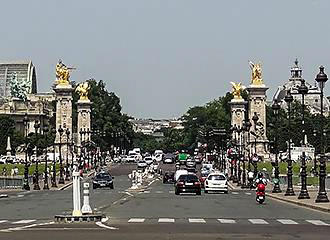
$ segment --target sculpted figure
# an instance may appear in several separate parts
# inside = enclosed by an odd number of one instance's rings
[[[89,82],[83,82],[85,83],[81,83],[77,86],[75,91],[80,95],[80,100],[89,100],[88,97],[88,93],[90,89],[90,87],[88,83]]]
[[[264,84],[262,77],[262,72],[261,63],[254,64],[252,61],[249,61],[249,64],[252,71],[251,84],[254,85],[260,85]]]
[[[231,82],[233,88],[232,93],[234,97],[234,99],[242,99],[241,94],[241,90],[245,89],[244,88],[241,84],[242,83],[237,83]]]
[[[71,70],[75,68],[70,68],[65,65],[60,59],[59,61],[56,65],[56,84],[65,85],[69,84],[70,73],[70,69]]]

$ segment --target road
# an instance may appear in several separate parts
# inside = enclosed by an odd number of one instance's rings
[[[127,192],[128,188],[131,184],[127,176],[135,166],[131,165],[116,165],[111,167],[111,171],[115,178],[115,190],[99,189],[91,191],[91,199],[92,207],[97,211],[102,211],[107,217],[102,223],[94,224],[60,224],[52,223],[54,215],[70,211],[72,205],[71,200],[71,188],[63,191],[35,192],[26,194],[22,197],[14,196],[6,200],[1,199],[0,239],[31,239],[42,239],[47,235],[47,239],[73,239],[73,237],[81,239],[137,239],[286,239],[327,239],[330,233],[330,214],[320,212],[268,199],[265,204],[260,205],[255,202],[254,192],[246,190],[242,191],[231,191],[227,194],[204,194],[200,196],[190,195],[175,196],[173,184],[163,184],[160,178],[155,178],[153,183],[143,191],[137,192]],[[162,166],[163,171],[173,169],[173,165]]]

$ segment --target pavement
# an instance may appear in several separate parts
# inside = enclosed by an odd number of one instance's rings
[[[152,239],[327,239],[330,233],[330,214],[287,203],[270,198],[262,205],[256,203],[254,190],[231,189],[228,194],[207,194],[203,192],[201,196],[189,194],[175,195],[173,184],[163,184],[160,177],[156,176],[137,192],[128,192],[131,182],[127,176],[136,167],[132,164],[118,165],[111,166],[110,171],[115,177],[115,186],[114,190],[106,189],[96,189],[90,191],[92,208],[104,214],[102,222],[93,223],[69,224],[59,224],[54,222],[53,215],[72,211],[72,192],[69,188],[62,191],[40,191],[9,199],[0,199],[1,212],[0,223],[0,239],[79,239],[83,240],[88,239]],[[163,170],[172,169],[174,165],[161,165]]]

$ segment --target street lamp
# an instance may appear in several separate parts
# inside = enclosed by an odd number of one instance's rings
[[[254,138],[255,136],[254,152],[253,162],[254,168],[254,175],[256,178],[257,174],[257,165],[259,158],[258,160],[257,149],[257,124],[259,120],[259,118],[256,111],[255,113],[254,111],[254,116],[253,114],[252,120],[254,124]]]
[[[242,143],[243,147],[242,150],[243,148],[243,171],[242,180],[242,184],[241,188],[248,188],[247,184],[246,183],[246,163],[245,165],[246,157],[245,159],[246,153],[245,155],[246,151],[245,145],[246,139],[246,134],[244,133],[249,132],[249,123],[248,121],[244,121],[243,124],[242,131],[243,129],[243,139]]]
[[[46,152],[45,157],[45,163],[44,176],[45,174],[44,179],[44,185],[43,190],[49,190],[48,179],[48,137],[47,137],[49,130],[47,126],[44,126],[44,127],[43,131],[45,135],[46,149],[45,147]]]
[[[301,170],[301,189],[298,199],[308,199],[310,198],[308,193],[307,186],[307,181],[306,162],[306,157],[304,148],[306,143],[305,140],[305,101],[304,103],[305,96],[308,92],[308,88],[305,83],[305,79],[301,79],[301,84],[298,88],[298,93],[302,95],[302,126],[303,140],[302,149]]]
[[[58,131],[60,137],[59,140],[60,140],[59,145],[59,150],[60,166],[60,173],[59,184],[63,184],[65,183],[63,175],[63,172],[64,168],[63,170],[62,154],[62,136],[64,132],[64,130],[61,126],[60,124]]]
[[[29,191],[30,189],[28,178],[28,144],[27,140],[28,132],[28,121],[29,123],[28,117],[26,112],[25,115],[23,119],[24,128],[25,140],[25,159],[24,176],[24,180],[23,189]]]
[[[232,149],[235,151],[233,155],[232,153],[231,166],[231,179],[229,179],[233,181],[233,183],[237,183],[238,179],[237,178],[237,149],[235,149],[236,148],[237,140],[236,136],[237,128],[235,124],[234,126],[232,126],[230,130],[233,134],[234,138],[232,139],[233,141],[233,145],[236,147]]]
[[[246,120],[245,123],[245,129],[248,135],[247,138],[247,145],[249,145],[248,150],[248,170],[250,173],[251,167],[251,153],[250,149],[251,151],[250,144],[250,129],[252,125],[250,121],[248,120]]]
[[[37,122],[39,121],[35,121],[34,127],[35,129],[36,141],[35,148],[36,154],[36,158],[35,175],[35,179],[34,188],[32,189],[36,190],[40,190],[39,181],[38,163],[38,128],[40,127],[40,123]]]
[[[242,146],[241,142],[242,138],[241,140],[241,134],[243,130],[242,127],[238,126],[237,128],[238,138],[238,161],[237,165],[238,171],[237,176],[238,174],[237,179],[237,186],[241,186],[241,157],[242,153],[241,155],[241,146]]]
[[[288,182],[287,189],[285,195],[286,196],[294,196],[295,194],[293,188],[292,176],[293,176],[292,168],[291,149],[291,104],[293,101],[293,97],[291,94],[290,90],[288,90],[286,95],[284,99],[287,104],[288,108],[288,128],[289,142],[287,164],[287,170],[288,168],[287,175]]]
[[[66,151],[67,149],[66,154],[66,164],[65,177],[66,175],[65,180],[68,181],[70,180],[69,167],[68,160],[69,162],[69,140],[70,132],[69,128],[66,128],[65,135],[66,133],[66,149],[67,147]]]
[[[274,113],[275,117],[275,138],[274,142],[275,158],[275,177],[274,186],[272,192],[273,193],[278,193],[282,192],[280,188],[279,179],[279,173],[278,154],[278,126],[277,126],[280,107],[280,106],[277,102],[276,98],[272,106],[272,109]]]
[[[224,155],[225,148],[224,144],[225,146],[226,130],[223,128],[221,128],[219,132],[221,141],[221,168],[224,172],[226,169],[225,154]]]
[[[321,92],[320,96],[321,98],[321,118],[322,118],[320,127],[321,129],[320,139],[321,151],[319,173],[319,190],[318,195],[315,201],[316,202],[318,203],[323,202],[329,202],[326,191],[325,187],[326,171],[326,163],[324,153],[324,134],[323,105],[323,91],[325,84],[328,79],[326,74],[324,72],[324,67],[320,65],[320,71],[317,75],[315,80],[318,82]]]
[[[56,179],[56,146],[55,148],[56,144],[54,139],[53,150],[53,154],[54,158],[53,161],[53,165],[52,174],[53,172],[52,179],[52,183],[51,187],[53,187],[57,188]],[[52,130],[52,134],[56,136],[56,128],[53,128]]]

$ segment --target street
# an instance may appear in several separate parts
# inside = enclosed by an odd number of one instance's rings
[[[131,184],[127,175],[137,166],[133,164],[115,164],[110,167],[110,172],[115,177],[114,181],[115,185],[114,189],[101,189],[91,190],[91,205],[94,211],[105,214],[103,221],[98,223],[82,223],[58,224],[54,222],[54,214],[69,213],[72,208],[72,188],[61,191],[45,191],[11,194],[9,198],[0,200],[2,207],[0,222],[0,239],[43,239],[46,235],[48,239],[70,239],[74,238],[85,239],[173,239],[213,239],[217,238],[224,239],[320,239],[326,238],[330,232],[330,214],[320,212],[273,200],[268,197],[265,204],[260,205],[255,202],[255,192],[248,190],[230,190],[228,194],[204,194],[197,196],[188,194],[178,196],[174,194],[174,188],[172,184],[163,184],[160,176],[156,175],[142,191],[127,191]],[[173,169],[173,165],[161,165],[163,170]]]

